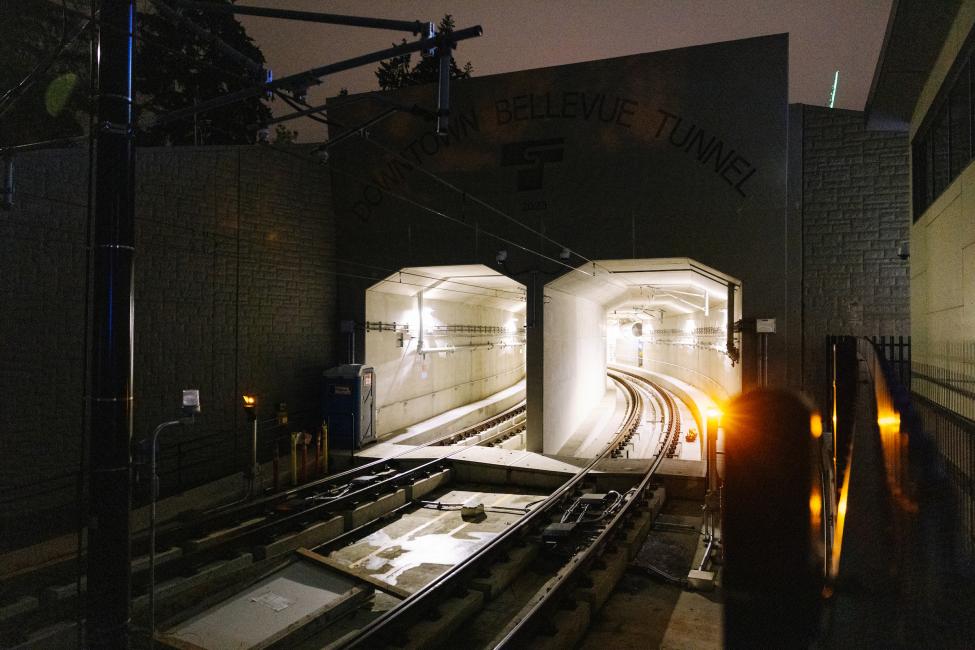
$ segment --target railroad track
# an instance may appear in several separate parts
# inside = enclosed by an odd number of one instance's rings
[[[176,521],[158,529],[156,584],[201,574],[219,563],[239,561],[241,554],[256,548],[266,548],[282,536],[294,535],[335,514],[443,471],[449,466],[451,458],[473,445],[497,444],[525,430],[525,404],[521,403],[487,420],[437,438],[422,445],[409,445],[408,449],[290,489],[213,509],[187,521]],[[18,575],[15,583],[5,584],[4,603],[23,605],[24,611],[12,613],[0,621],[0,646],[22,639],[26,630],[39,628],[73,616],[77,599],[75,584],[76,558],[70,557],[36,572]],[[148,554],[148,534],[134,536],[132,544],[133,561],[132,582],[133,596],[138,604],[148,589],[148,564],[137,556]],[[441,445],[464,445],[459,449],[412,468],[400,469],[393,465],[397,459],[420,448]]]
[[[550,568],[553,573],[486,647],[526,647],[534,645],[537,634],[551,634],[550,621],[574,587],[585,583],[585,576],[624,531],[626,522],[633,520],[650,495],[651,481],[665,454],[658,453],[647,471],[632,489],[621,495],[587,495],[582,489],[599,462],[618,454],[635,432],[644,413],[645,402],[639,385],[644,385],[660,396],[657,408],[664,411],[666,435],[662,449],[678,436],[680,423],[678,410],[669,395],[646,379],[620,371],[609,371],[609,375],[623,390],[627,402],[626,413],[616,434],[602,453],[511,527],[499,534],[476,552],[384,614],[368,623],[355,634],[344,638],[337,647],[373,648],[380,647],[420,647],[429,641],[413,631],[425,625],[431,614],[437,616],[450,609],[450,599],[468,593],[473,580],[491,574],[491,566],[505,563],[524,545],[543,545],[557,560]],[[591,507],[599,514],[587,518],[586,513]],[[465,631],[478,626],[464,626]],[[566,530],[564,537],[555,534]],[[454,621],[452,627],[464,624]]]
[[[546,527],[553,523],[580,523],[586,542],[566,555],[543,590],[527,603],[500,636],[497,646],[518,645],[536,634],[553,609],[601,556],[649,497],[651,477],[665,454],[659,452],[649,470],[630,491],[596,505],[578,506],[595,465],[607,458],[618,457],[639,426],[646,408],[663,419],[665,434],[661,441],[661,450],[679,437],[679,412],[669,394],[643,378],[619,370],[608,373],[626,395],[627,406],[623,424],[601,454],[513,525],[452,569],[342,641],[341,647],[401,646],[410,635],[410,628],[452,597],[466,589],[465,583],[490,571],[491,566],[506,560],[517,546],[542,543],[559,547],[558,541],[544,541]],[[199,519],[161,530],[158,547],[163,555],[170,549],[182,549],[178,556],[157,567],[157,584],[187,579],[221,561],[232,562],[244,551],[274,544],[279,537],[297,534],[361,503],[383,498],[444,472],[450,465],[451,458],[473,444],[493,445],[523,431],[525,408],[523,404],[486,421],[428,442],[425,446],[459,445],[463,448],[405,470],[393,467],[393,461],[418,447],[412,446],[407,450],[280,493],[204,513]],[[45,609],[56,618],[38,615],[24,617],[16,623],[33,627],[72,615],[69,599]],[[326,546],[333,548],[370,533],[377,522],[369,522],[328,541]],[[148,585],[144,569],[133,570],[133,594],[143,599]],[[400,511],[417,506],[412,495],[401,505],[383,514],[386,521]],[[592,509],[601,512],[595,525],[585,513]],[[140,610],[138,597],[133,610]]]

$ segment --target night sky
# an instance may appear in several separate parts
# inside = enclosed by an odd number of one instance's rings
[[[826,105],[835,69],[841,72],[835,107],[862,110],[866,100],[890,12],[890,0],[500,0],[371,0],[367,2],[347,0],[248,0],[246,4],[354,15],[438,22],[445,13],[453,13],[457,28],[481,24],[484,36],[461,43],[455,54],[460,65],[470,60],[478,76],[626,55],[777,33],[790,33],[790,102]],[[277,77],[382,49],[412,35],[397,32],[247,17],[240,19],[263,51]],[[310,103],[322,103],[344,86],[354,93],[378,89],[374,75],[375,64],[335,76],[309,92]],[[299,142],[325,140],[324,127],[308,120],[292,123],[299,131]],[[274,103],[275,112],[289,111],[281,102]]]

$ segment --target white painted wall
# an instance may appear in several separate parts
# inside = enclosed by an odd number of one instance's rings
[[[544,394],[544,452],[551,453],[560,448],[603,396],[606,382],[606,309],[598,303],[554,289],[547,289],[544,322],[545,389]]]
[[[912,361],[915,374],[911,385],[914,391],[969,418],[975,417],[975,400],[959,398],[957,394],[949,394],[934,384],[921,378],[919,374],[968,378],[975,376],[975,217],[975,165],[970,164],[928,208],[912,226],[910,250]],[[915,135],[975,23],[975,3],[970,0],[963,3],[915,108],[910,135]]]
[[[639,341],[621,331],[614,344],[610,344],[610,348],[615,348],[615,361],[638,366],[638,344],[643,343],[643,368],[674,377],[703,391],[715,401],[722,401],[741,391],[741,370],[739,366],[732,366],[731,361],[723,351],[688,345],[678,345],[670,343],[650,343],[649,330],[644,332],[643,340]],[[689,319],[694,321],[694,327],[719,327],[726,324],[724,312],[714,310],[710,317],[673,315],[665,317],[661,324],[654,323],[654,329],[683,330]],[[716,343],[724,347],[724,339],[710,339],[706,343]]]
[[[409,323],[410,331],[404,338],[403,348],[398,345],[399,334],[389,331],[371,331],[366,333],[365,350],[366,362],[376,369],[377,431],[382,436],[466,404],[483,399],[520,381],[525,375],[525,346],[501,346],[417,355],[419,325],[415,297],[369,290],[366,295],[366,320],[372,322]],[[524,321],[523,313],[452,301],[426,299],[425,304],[424,329],[438,325],[483,325],[508,327],[512,334],[485,336],[455,335],[446,338],[425,334],[424,347],[507,341],[522,337]]]

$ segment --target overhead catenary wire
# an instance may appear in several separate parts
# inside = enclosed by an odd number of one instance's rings
[[[476,227],[478,232],[526,252],[548,260],[572,270],[579,271],[586,275],[590,274],[564,262],[529,247],[486,230],[480,227]],[[444,219],[458,224],[470,229],[475,229],[475,225],[469,223],[416,201],[405,196],[391,191],[385,191],[388,195],[420,209],[431,213]],[[308,160],[311,156],[298,154],[271,143],[262,143],[262,145],[303,160]],[[356,174],[336,167],[328,162],[330,171],[343,175],[359,182],[368,182]]]
[[[478,232],[523,251],[550,261],[574,271],[578,271],[587,275],[592,275],[587,272],[579,269],[556,258],[550,256],[507,238],[486,230],[482,227],[478,227]],[[396,199],[449,221],[473,230],[475,226],[441,211],[425,205],[398,193],[388,190],[383,190],[387,195]],[[332,172],[340,174],[361,182],[361,177],[345,170],[337,168],[333,165],[329,165]]]
[[[478,197],[458,188],[441,177],[427,170],[417,167],[423,173],[456,192],[461,193],[464,197],[492,212],[561,248],[567,250],[593,265],[593,274],[570,264],[488,231],[484,231],[486,235],[504,243],[514,246],[519,249],[536,255],[573,271],[579,272],[592,277],[596,277],[595,269],[597,265],[595,262],[551,238],[540,231],[531,227]],[[470,228],[475,228],[479,234],[482,230],[479,225],[473,227],[462,220],[451,217],[447,214],[422,205],[406,197],[387,190],[387,194],[455,222]],[[400,154],[371,139],[363,128],[353,131],[359,134],[369,142],[395,156],[402,158]],[[293,108],[297,108],[293,102],[275,88],[276,93]],[[320,122],[328,123],[325,119],[308,116]],[[343,172],[332,167],[333,171]],[[159,0],[152,0],[154,4]],[[272,83],[267,86],[272,87]]]
[[[420,166],[410,163],[413,168],[444,186],[478,205],[550,243],[575,255],[584,261],[594,263],[592,260],[541,232],[473,194],[456,186],[440,176]],[[363,139],[391,155],[404,162],[409,162],[402,154],[378,142],[363,131],[362,135]],[[574,266],[556,259],[562,265],[575,270],[579,270]]]
[[[613,272],[575,250],[550,237],[475,195],[457,186],[431,171],[411,162],[400,153],[378,142],[370,136],[363,127],[354,131],[347,131],[339,136],[359,135],[366,141],[432,179],[451,190],[461,195],[465,201],[469,200],[495,214],[515,224],[546,241],[577,256],[593,268],[591,273],[575,265],[569,264],[562,260],[543,255],[534,250],[530,251],[573,271],[595,278],[600,279],[620,288],[629,288],[629,285],[623,285],[611,280]],[[478,234],[482,231],[496,239],[505,241],[498,236],[483,229],[478,223],[474,227]],[[385,189],[386,194],[405,200],[402,196]],[[605,276],[609,277],[598,278],[597,268],[602,270]],[[524,250],[529,250],[517,244],[512,244]]]

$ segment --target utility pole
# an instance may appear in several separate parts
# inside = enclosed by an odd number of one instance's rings
[[[90,420],[89,452],[90,462],[87,572],[87,648],[127,648],[129,644],[130,591],[130,561],[129,528],[133,383],[133,287],[135,170],[132,113],[132,80],[135,0],[102,0],[100,13],[97,114],[97,142],[94,215],[91,368],[89,380]]]

